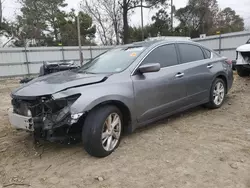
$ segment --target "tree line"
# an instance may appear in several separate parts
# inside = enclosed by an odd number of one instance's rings
[[[141,5],[141,0],[82,0],[80,7],[80,12],[77,12],[73,9],[68,12],[64,9],[69,5],[63,0],[17,0],[21,6],[20,14],[16,16],[15,21],[6,20],[2,14],[2,1],[0,0],[0,34],[9,36],[13,38],[15,46],[22,46],[26,45],[33,46],[56,46],[60,45],[67,46],[74,46],[78,45],[77,34],[77,16],[79,16],[82,45],[96,45],[97,40],[103,45],[116,45],[129,43],[143,40],[142,33],[144,33],[144,38],[160,36],[188,36],[193,38],[197,37],[201,34],[213,35],[219,31],[223,33],[242,31],[244,30],[244,20],[230,7],[220,10],[217,0],[189,0],[186,6],[177,10],[169,5],[169,0],[143,0]],[[134,11],[140,7],[148,9],[156,10],[156,14],[152,16],[150,24],[145,25],[143,28],[140,26],[131,26],[130,16],[136,12]],[[171,21],[170,10],[173,10],[174,20],[174,27],[171,27]],[[138,20],[142,19],[138,16]]]

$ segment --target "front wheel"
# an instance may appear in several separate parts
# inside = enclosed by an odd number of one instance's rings
[[[111,105],[107,105],[92,110],[87,116],[84,125],[82,135],[83,142],[85,150],[91,155],[97,157],[105,157],[111,154],[118,146],[120,142],[122,130],[122,126],[123,122],[122,119],[122,115],[120,111],[116,106]]]
[[[212,109],[216,109],[221,107],[225,99],[226,93],[226,85],[224,81],[222,79],[218,78],[216,79],[215,79],[212,85],[210,92],[210,102],[206,105],[207,107]]]

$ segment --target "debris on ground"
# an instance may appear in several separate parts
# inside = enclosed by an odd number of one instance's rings
[[[17,187],[15,186],[28,186],[28,187],[32,185],[25,183],[10,183],[8,184],[4,184],[3,187],[8,187],[13,186]]]
[[[227,160],[226,159],[225,157],[220,157],[219,160],[223,162]]]
[[[0,149],[0,153],[7,151],[7,148],[3,148],[5,149]]]
[[[50,165],[46,168],[45,173],[48,169],[49,170],[50,167],[51,169],[52,165]]]
[[[104,181],[104,178],[100,176],[96,177],[95,178],[95,179],[101,182]]]
[[[244,163],[244,160],[242,159],[240,159],[239,162]]]
[[[238,165],[235,163],[231,163],[229,164],[231,168],[236,169],[238,169]]]

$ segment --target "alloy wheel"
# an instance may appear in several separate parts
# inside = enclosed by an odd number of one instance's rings
[[[120,116],[116,113],[113,113],[109,115],[105,121],[103,126],[102,137],[102,144],[103,148],[107,151],[112,151],[117,145],[119,141],[121,134],[121,130],[122,128]]]
[[[215,86],[213,93],[214,102],[217,106],[221,105],[224,99],[225,95],[225,90],[224,86],[222,82],[218,82]]]

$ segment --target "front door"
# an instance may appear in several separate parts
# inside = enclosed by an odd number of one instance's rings
[[[178,64],[178,60],[177,55],[176,48],[174,44],[169,44],[158,47],[151,52],[144,60],[141,65],[149,63],[160,63],[161,69],[159,72],[147,73],[142,74],[138,73],[132,76],[135,94],[135,102],[137,110],[137,118],[138,122],[144,122],[156,118],[160,116],[171,112],[184,106],[185,105],[186,89],[186,81],[182,66]]]

